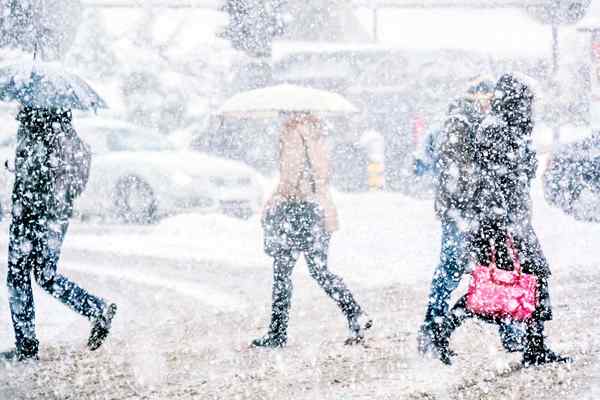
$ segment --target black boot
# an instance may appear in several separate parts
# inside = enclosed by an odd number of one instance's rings
[[[260,338],[255,339],[251,342],[251,346],[255,347],[276,348],[284,347],[287,343],[287,334],[288,316],[286,311],[285,315],[273,311],[268,333]]]
[[[280,335],[272,333],[268,333],[262,337],[255,339],[251,342],[251,346],[255,347],[272,348],[279,348],[284,347],[287,343],[287,337],[284,335]]]
[[[572,358],[558,354],[549,349],[545,344],[544,329],[543,321],[532,321],[527,328],[525,350],[523,354],[522,363],[523,367],[536,366],[552,363],[569,363],[573,362]]]
[[[373,320],[365,313],[361,312],[357,315],[355,315],[348,318],[348,323],[350,334],[344,343],[347,345],[352,345],[360,343],[364,341],[365,332],[373,326]]]
[[[110,332],[112,320],[116,314],[117,308],[116,304],[110,304],[102,314],[102,315],[94,320],[92,328],[88,342],[88,348],[92,351],[97,350],[104,342]]]
[[[430,354],[434,357],[438,359],[446,365],[451,365],[452,361],[451,359],[454,354],[449,348],[449,340],[453,330],[448,321],[441,323],[432,323],[431,327],[433,335],[433,342],[432,340],[433,350]]]
[[[19,342],[14,350],[12,350],[0,353],[0,361],[7,363],[29,361],[33,361],[38,360],[39,343],[37,339],[24,339]]]
[[[284,347],[287,343],[287,330],[289,319],[289,313],[290,305],[289,296],[284,295],[280,297],[281,292],[276,292],[277,295],[273,304],[271,316],[271,320],[268,333],[262,337],[255,339],[251,342],[251,346],[255,347],[278,348]]]
[[[434,336],[432,328],[430,323],[424,323],[419,330],[417,337],[417,347],[419,354],[423,357],[427,356],[427,355],[432,353],[435,349],[433,344],[434,340]]]
[[[289,319],[289,311],[291,303],[289,294],[285,292],[274,290],[274,298],[271,316],[271,320],[268,333],[260,338],[255,339],[251,342],[251,346],[255,347],[278,348],[284,347],[287,343],[287,331]]]

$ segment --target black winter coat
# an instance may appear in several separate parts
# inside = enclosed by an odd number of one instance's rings
[[[73,199],[66,189],[61,178],[65,172],[64,158],[61,151],[64,136],[70,133],[70,114],[47,113],[39,110],[28,110],[20,113],[19,117],[20,125],[17,135],[17,144],[15,160],[15,179],[12,196],[13,208],[13,223],[26,223],[33,220],[45,220],[49,221],[67,219],[73,214]]]
[[[436,170],[439,171],[436,177],[435,209],[440,218],[457,220],[462,219],[470,220],[473,215],[473,202],[475,186],[474,142],[476,133],[484,116],[471,99],[459,99],[451,103],[444,126],[435,142],[434,150],[436,157]]]
[[[477,181],[474,199],[474,207],[477,223],[471,234],[471,248],[479,262],[489,262],[492,240],[497,248],[499,267],[512,269],[512,261],[505,244],[508,233],[512,236],[520,259],[525,272],[543,276],[549,275],[550,271],[531,223],[531,183],[535,176],[537,167],[536,154],[532,144],[531,135],[533,127],[531,112],[533,97],[527,86],[515,80],[502,81],[503,77],[498,84],[492,110],[492,116],[484,121],[476,135],[474,149]]]

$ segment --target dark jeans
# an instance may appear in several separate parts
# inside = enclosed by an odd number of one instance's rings
[[[432,280],[425,320],[426,325],[432,323],[439,319],[445,318],[449,310],[449,301],[453,291],[457,288],[464,274],[467,261],[464,250],[464,238],[459,229],[455,221],[446,218],[442,220],[441,250],[439,263]]]
[[[359,315],[362,310],[341,278],[329,271],[327,264],[327,256],[331,234],[323,233],[318,235],[314,245],[304,255],[311,275],[348,318]],[[291,277],[293,270],[299,256],[300,252],[293,250],[282,250],[274,256],[274,273],[272,299],[272,316],[270,328],[270,334],[286,336],[293,286]]]
[[[431,328],[434,323],[441,324],[445,321],[449,314],[449,301],[453,292],[458,286],[464,274],[468,261],[467,249],[465,236],[461,233],[457,224],[453,219],[444,218],[442,222],[441,252],[440,261],[433,277],[424,324],[426,328]],[[520,326],[509,323],[499,323],[499,332],[505,346],[510,346],[510,342],[520,341],[524,333]]]
[[[48,293],[70,307],[76,312],[90,319],[99,317],[106,306],[105,302],[99,298],[89,294],[75,283],[56,272],[61,248],[68,226],[68,219],[53,221],[41,217],[35,218],[22,218],[17,214],[13,213],[13,222],[10,228],[10,234],[7,281],[11,314],[14,328],[17,348],[25,342],[37,342],[35,331],[35,316],[34,301],[31,283],[31,275],[32,271],[37,283]]]

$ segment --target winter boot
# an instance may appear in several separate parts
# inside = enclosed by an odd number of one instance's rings
[[[432,323],[431,330],[433,334],[433,341],[432,339],[433,350],[428,353],[432,355],[431,356],[439,360],[446,365],[451,365],[452,363],[451,357],[455,355],[455,353],[449,349],[449,340],[453,330],[449,325],[448,320],[443,323]]]
[[[289,319],[289,314],[290,304],[289,297],[285,294],[279,296],[280,292],[274,292],[274,299],[271,316],[271,320],[268,333],[260,338],[254,339],[251,343],[251,347],[281,348],[287,344],[287,331]]]
[[[280,335],[269,333],[262,337],[255,339],[251,343],[251,347],[274,348],[279,348],[284,347],[287,343],[287,335]]]
[[[426,357],[430,355],[434,355],[437,359],[437,349],[435,344],[436,338],[434,331],[432,327],[433,323],[424,323],[421,327],[417,335],[417,340],[418,352],[422,357]],[[456,356],[456,352],[449,348],[447,348],[448,355],[452,357]]]
[[[365,331],[369,329],[373,326],[373,322],[371,318],[370,319],[366,313],[360,313],[360,314],[352,316],[348,318],[349,333],[349,337],[345,341],[345,345],[352,345],[360,343],[364,341]]]
[[[97,350],[103,343],[109,334],[111,328],[111,324],[117,310],[117,305],[113,303],[108,306],[100,316],[94,320],[90,336],[88,340],[88,348],[92,351]]]
[[[533,321],[527,328],[525,350],[523,354],[522,363],[523,367],[537,366],[552,363],[569,363],[574,362],[572,358],[558,354],[549,349],[545,344],[544,329],[543,322],[539,321]]]
[[[39,344],[38,340],[34,339],[23,339],[16,347],[14,350],[12,350],[0,353],[0,362],[8,363],[30,361],[34,361],[38,360],[38,352]]]
[[[259,338],[255,339],[251,342],[251,347],[278,348],[284,347],[287,343],[287,330],[289,318],[289,302],[278,302],[274,303],[269,330],[267,334]]]
[[[424,357],[431,353],[435,351],[434,341],[435,337],[431,324],[426,322],[421,327],[417,335],[417,348],[420,355]]]

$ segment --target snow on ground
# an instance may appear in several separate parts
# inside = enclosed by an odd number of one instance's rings
[[[0,399],[368,399],[597,399],[600,392],[600,329],[596,317],[600,311],[600,271],[600,226],[578,222],[547,206],[538,187],[535,194],[535,224],[554,272],[551,284],[556,320],[548,325],[552,346],[577,358],[574,366],[513,370],[519,355],[502,353],[493,326],[470,322],[456,334],[452,345],[460,355],[452,368],[417,357],[415,336],[424,310],[429,283],[439,252],[439,226],[433,215],[431,201],[416,200],[389,193],[337,194],[342,227],[332,242],[331,268],[342,276],[376,322],[366,346],[348,348],[342,344],[347,330],[342,315],[310,278],[302,261],[294,274],[295,289],[288,348],[278,351],[248,349],[249,340],[265,332],[269,312],[271,275],[270,260],[263,255],[259,219],[244,221],[217,215],[179,215],[149,227],[74,223],[66,240],[61,270],[96,293],[117,302],[120,308],[109,343],[97,353],[90,353],[83,348],[89,329],[88,323],[36,289],[38,332],[42,343],[41,361],[34,366],[0,367]],[[6,292],[0,289],[0,349],[11,346],[12,338]],[[0,240],[6,249],[6,234]]]

